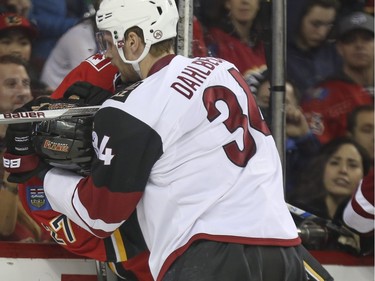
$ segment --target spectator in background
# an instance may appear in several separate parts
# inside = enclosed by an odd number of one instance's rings
[[[343,59],[343,63],[342,74],[357,84],[363,87],[374,97],[374,20],[373,16],[360,12],[355,12],[342,19],[339,25],[339,37],[337,41],[337,48],[339,53]]]
[[[0,114],[9,113],[25,104],[32,99],[30,87],[30,80],[26,68],[26,64],[21,58],[10,55],[0,56]],[[3,223],[6,218],[12,219],[17,217],[11,214],[4,216],[4,208],[10,201],[0,196],[1,216],[0,227],[1,225],[0,234],[8,233],[12,232],[8,230],[3,230],[3,226],[7,225],[11,226],[14,223],[5,224]],[[2,153],[4,148],[3,146],[6,128],[6,125],[0,125],[0,130],[1,152]],[[1,168],[0,172],[2,187],[4,186],[3,180],[3,168],[1,164]],[[15,204],[8,204],[12,207],[12,211],[16,210],[17,201],[14,201]],[[9,189],[13,194],[17,194],[16,190]]]
[[[373,16],[374,16],[374,0],[367,0],[365,1],[366,3],[364,7],[364,12],[365,12]]]
[[[18,188],[16,184],[6,181],[7,176],[3,170],[3,166],[1,166],[0,171],[1,180],[0,185],[0,240],[13,241],[19,241],[28,242],[44,240],[41,229],[27,214],[23,207],[18,200]],[[27,72],[25,62],[19,57],[10,55],[0,56],[0,113],[9,113],[29,102],[32,98],[30,86],[30,79]],[[0,126],[0,143],[3,144],[6,128],[5,124]],[[2,157],[4,149],[2,144],[0,153]]]
[[[192,53],[194,57],[199,57],[208,56],[208,51],[206,45],[204,35],[205,37],[205,28],[201,23],[198,18],[194,15],[193,16],[193,34],[192,49]]]
[[[347,137],[337,138],[324,145],[319,152],[303,170],[300,175],[295,188],[287,200],[287,202],[317,216],[319,218],[309,222],[310,227],[314,226],[314,222],[319,225],[324,220],[332,221],[333,225],[339,226],[342,225],[343,215],[343,210],[363,178],[368,173],[370,166],[370,160],[364,148],[352,139]],[[315,242],[313,236],[311,241],[307,241],[303,244],[310,249],[331,249],[342,250],[357,254],[367,249],[367,243],[361,244],[354,234],[347,231],[343,232],[333,231],[331,229],[325,233],[325,239],[319,239]],[[307,222],[305,221],[299,222],[297,219],[296,224],[300,226]]]
[[[47,87],[38,80],[36,70],[30,63],[33,42],[37,36],[37,31],[34,25],[27,19],[17,14],[8,12],[6,13],[0,14],[0,56],[7,55],[12,55],[20,57],[28,63],[28,71],[31,81],[31,90],[34,97],[41,95],[49,94]]]
[[[1,13],[8,12],[13,12],[18,14],[26,18],[28,18],[31,7],[31,0],[1,0],[0,3],[0,11]]]
[[[57,87],[68,73],[77,66],[85,59],[97,52],[97,45],[95,37],[97,30],[95,19],[95,12],[98,8],[100,1],[96,0],[93,4],[94,4],[92,11],[85,19],[74,26],[64,33],[58,41],[44,64],[41,75],[41,80],[49,86],[53,90],[57,88]],[[79,42],[79,44],[75,44],[74,42]]]
[[[26,103],[32,100],[32,97],[30,87],[30,79],[26,69],[26,64],[21,58],[10,55],[0,56],[0,113],[9,113],[20,107]]]
[[[50,239],[48,235],[43,232],[41,227],[27,214],[18,197],[18,188],[16,184],[8,182],[6,179],[8,175],[7,173],[3,174],[2,170],[0,173],[2,177],[0,192],[0,241],[25,242],[34,242],[49,241]]]
[[[201,10],[207,9],[202,16],[202,24],[207,27],[207,31],[205,35],[206,46],[208,50],[208,54],[211,56],[222,58],[233,63],[238,68],[253,92],[256,91],[259,80],[263,79],[264,73],[267,69],[266,56],[264,45],[261,37],[262,33],[259,14],[261,6],[261,0],[255,0],[245,1],[237,0],[219,0],[215,1],[201,1]]]
[[[32,41],[36,38],[37,34],[37,30],[26,18],[14,13],[4,13],[0,15],[0,55],[11,54],[22,58],[23,60],[28,61],[30,60],[32,48]]]
[[[364,105],[356,107],[353,111],[349,113],[347,120],[347,134],[351,137],[366,149],[370,157],[374,160],[374,107],[373,103],[368,105]]]
[[[343,137],[335,139],[321,147],[319,152],[304,169],[300,175],[298,182],[294,191],[289,198],[288,202],[298,207],[325,219],[336,219],[341,214],[340,210],[348,201],[358,186],[363,177],[368,173],[370,166],[370,159],[365,149],[352,139],[347,137]]]
[[[341,62],[333,43],[328,40],[330,34],[335,21],[339,5],[336,0],[287,0],[287,57],[286,64],[287,77],[295,82],[296,86],[302,95],[302,101],[305,97],[305,93],[309,88],[314,86],[319,82],[340,69]]]
[[[321,143],[326,143],[332,139],[346,134],[347,114],[352,111],[355,107],[366,104],[373,104],[374,100],[374,21],[373,17],[367,14],[359,12],[355,12],[342,19],[339,23],[337,48],[343,59],[343,65],[342,70],[332,77],[318,84],[315,89],[309,91],[308,96],[302,105],[310,126],[313,132],[319,139]]]
[[[300,94],[297,89],[291,81],[286,81],[285,102],[285,109],[286,123],[285,132],[286,140],[285,144],[286,156],[285,195],[288,196],[292,191],[295,184],[296,177],[300,172],[301,170],[317,152],[320,146],[319,142],[310,130],[308,124],[300,107],[299,108]],[[270,111],[270,84],[269,79],[266,79],[260,83],[256,95],[257,102],[267,123],[271,128]]]
[[[83,17],[85,12],[87,12],[87,5],[85,0],[77,0],[73,1],[67,0],[32,0],[32,6],[29,17],[31,21],[35,22],[38,28],[39,34],[38,40],[35,41],[32,54],[32,61],[40,75],[44,64],[59,38],[70,28],[79,22]],[[77,42],[72,42],[73,44]]]
[[[341,4],[339,15],[340,18],[351,13],[355,11],[359,11],[368,13],[369,14],[373,14],[374,4],[374,0],[339,0]]]

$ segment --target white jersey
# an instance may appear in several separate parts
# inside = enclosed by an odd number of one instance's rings
[[[217,58],[187,58],[180,56],[167,56],[156,63],[151,70],[148,78],[117,94],[111,99],[106,101],[95,117],[94,125],[93,142],[98,156],[93,165],[91,176],[83,179],[57,169],[50,170],[45,179],[46,194],[53,208],[65,214],[98,236],[107,236],[126,220],[135,208],[141,229],[150,252],[149,266],[155,279],[160,280],[173,261],[194,241],[200,239],[258,245],[291,246],[300,244],[296,227],[284,201],[281,163],[275,144],[246,83],[233,64]],[[58,190],[57,184],[64,185],[64,192]]]
[[[343,214],[343,220],[346,224],[348,226],[363,234],[367,234],[373,232],[375,227],[374,220],[375,213],[374,198],[374,171],[373,166],[367,175],[366,175],[354,194],[350,201],[345,208]]]

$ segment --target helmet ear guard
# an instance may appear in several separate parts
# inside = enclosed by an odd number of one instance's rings
[[[44,161],[52,166],[74,171],[80,174],[85,175],[89,173],[91,166],[91,162],[94,155],[94,151],[91,140],[92,138],[92,132],[93,116],[88,117],[79,117],[67,119],[55,119],[36,123],[34,126],[33,138],[34,148],[36,152]]]

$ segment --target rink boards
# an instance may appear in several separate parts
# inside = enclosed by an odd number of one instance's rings
[[[25,280],[32,281],[109,281],[114,280],[112,273],[107,270],[107,276],[103,277],[97,274],[97,268],[98,264],[95,261],[71,254],[58,245],[52,244],[24,244],[0,242],[0,281],[23,281]],[[313,256],[321,262],[335,279],[335,281],[345,281],[349,280],[362,281],[367,281],[374,280],[374,261],[373,257],[355,257],[342,252],[312,251]]]

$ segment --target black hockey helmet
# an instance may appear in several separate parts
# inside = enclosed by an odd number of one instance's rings
[[[65,119],[57,119],[36,123],[34,127],[33,140],[34,148],[37,154],[39,154],[44,161],[52,166],[75,171],[81,174],[86,174],[90,171],[91,163],[94,154],[94,150],[92,146],[92,132],[93,116],[88,117],[80,117]]]

